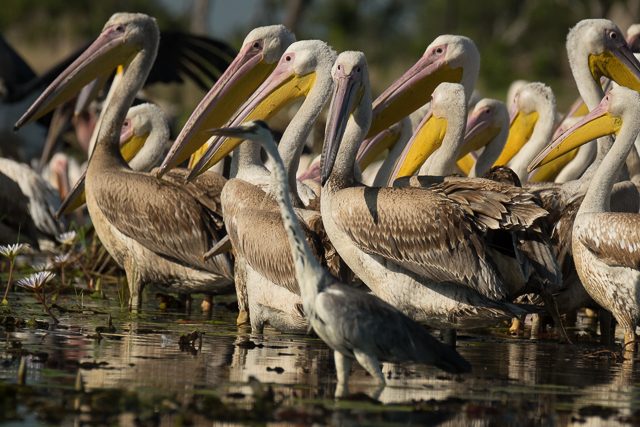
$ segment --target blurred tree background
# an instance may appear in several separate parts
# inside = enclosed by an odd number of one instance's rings
[[[510,83],[516,79],[544,81],[555,90],[560,109],[565,109],[577,95],[568,67],[565,48],[565,40],[568,29],[581,19],[607,17],[616,22],[623,31],[639,18],[640,0],[488,0],[478,1],[456,0],[245,0],[196,0],[181,2],[166,0],[111,0],[90,2],[81,0],[4,0],[0,13],[0,31],[37,72],[42,72],[86,41],[96,36],[109,16],[115,11],[140,11],[155,16],[163,29],[180,29],[212,34],[229,42],[237,48],[248,31],[255,26],[281,22],[292,28],[299,39],[318,38],[325,40],[337,50],[356,49],[366,53],[370,65],[374,94],[378,93],[421,55],[426,47],[437,35],[446,33],[467,35],[476,41],[482,56],[482,61],[478,88],[482,94],[503,99]],[[162,88],[170,103],[180,105],[180,117],[185,117],[202,96],[197,91]],[[213,16],[224,20],[231,9],[244,18],[221,37],[212,26]]]

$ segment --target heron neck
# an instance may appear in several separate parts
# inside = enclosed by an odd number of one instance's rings
[[[299,284],[305,312],[309,315],[313,306],[313,301],[327,277],[325,272],[312,253],[310,248],[306,241],[306,237],[293,208],[285,166],[279,154],[275,144],[272,140],[263,145],[272,162],[271,185],[275,199],[279,206],[285,230],[294,262],[296,280]]]

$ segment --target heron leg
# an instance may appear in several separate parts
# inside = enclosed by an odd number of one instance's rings
[[[375,380],[377,384],[382,385],[386,384],[384,376],[381,370],[379,361],[375,356],[356,350],[354,353],[355,357],[358,362]]]
[[[348,396],[349,393],[348,388],[348,381],[349,375],[351,368],[351,359],[345,356],[341,353],[337,351],[334,351],[334,358],[336,370],[337,378],[337,385],[335,393],[336,398]]]

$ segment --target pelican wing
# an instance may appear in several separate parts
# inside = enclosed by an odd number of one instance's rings
[[[607,213],[589,214],[588,219],[577,222],[574,231],[574,236],[603,262],[610,266],[623,267],[634,269],[640,269],[640,215],[633,213]]]
[[[227,180],[221,175],[217,173],[209,171],[196,177],[194,180],[187,182],[187,178],[189,170],[182,168],[175,168],[166,172],[162,179],[166,180],[178,186],[180,186],[190,194],[195,199],[209,210],[214,216],[216,227],[220,230],[224,230],[224,226],[221,202],[221,192]]]
[[[296,278],[291,250],[286,232],[283,225],[280,212],[276,210],[241,209],[235,213],[234,218],[227,218],[227,227],[234,249],[240,253],[251,267],[270,281],[286,288],[292,292],[300,294]],[[323,254],[321,237],[310,229],[303,219],[299,217],[306,239],[317,259],[322,263],[321,254]]]
[[[489,260],[484,247],[482,226],[470,216],[457,204],[437,193],[417,188],[372,188],[356,187],[342,190],[333,197],[333,217],[340,229],[350,236],[354,244],[367,253],[380,256],[429,279],[438,282],[448,282],[466,285],[491,298],[500,299],[506,295],[506,291]]]
[[[189,194],[187,190],[151,175],[128,171],[124,173],[105,173],[100,176],[100,184],[92,186],[95,198],[100,209],[110,223],[121,233],[133,239],[151,251],[173,261],[208,271],[231,274],[225,256],[216,256],[207,261],[203,260],[203,255],[222,236],[215,226],[215,214]],[[133,180],[136,185],[130,185]]]

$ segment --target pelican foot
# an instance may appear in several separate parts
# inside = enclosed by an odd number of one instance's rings
[[[201,310],[206,313],[211,312],[213,307],[213,297],[210,295],[205,295],[205,296],[201,304]]]

